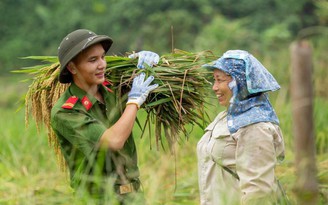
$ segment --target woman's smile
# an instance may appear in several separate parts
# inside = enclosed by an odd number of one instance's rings
[[[227,107],[228,107],[230,102],[230,98],[232,97],[232,92],[229,87],[229,83],[232,81],[232,77],[224,72],[218,69],[216,69],[213,71],[214,83],[212,88],[216,95],[218,99],[220,105]]]

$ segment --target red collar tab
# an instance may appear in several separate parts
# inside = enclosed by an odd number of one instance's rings
[[[113,85],[112,84],[112,83],[106,80],[103,82],[103,84],[109,92],[114,92],[108,87]]]
[[[93,104],[92,103],[87,96],[84,96],[81,101],[83,106],[85,107],[87,111],[91,108]]]
[[[67,109],[72,109],[78,100],[79,99],[75,96],[72,96],[68,98],[66,102],[62,105],[62,108]]]

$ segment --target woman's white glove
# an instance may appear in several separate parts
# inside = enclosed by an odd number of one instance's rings
[[[149,93],[158,87],[158,84],[156,84],[150,85],[150,84],[154,79],[154,77],[153,76],[149,76],[146,81],[144,81],[145,77],[145,73],[141,72],[143,73],[140,74],[134,78],[131,90],[128,95],[128,98],[127,105],[129,104],[133,104],[137,105],[138,109],[141,107],[141,106],[145,101]]]
[[[144,63],[151,67],[152,67],[157,64],[158,64],[160,58],[158,54],[150,51],[141,51],[137,53],[134,53],[128,56],[130,58],[138,58],[138,62],[137,67],[141,69],[143,69],[145,68]]]

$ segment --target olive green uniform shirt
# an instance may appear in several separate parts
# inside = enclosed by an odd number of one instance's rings
[[[96,191],[103,186],[110,177],[115,184],[123,184],[138,178],[139,174],[137,163],[137,156],[135,144],[132,135],[127,140],[123,148],[119,151],[104,150],[99,148],[99,141],[105,130],[112,126],[120,117],[122,110],[114,91],[110,92],[102,85],[99,86],[99,90],[104,98],[105,104],[103,104],[93,97],[88,94],[73,83],[63,94],[54,106],[51,113],[51,124],[54,131],[58,138],[62,152],[68,165],[70,173],[71,185],[75,189],[82,186],[88,189],[92,192]]]

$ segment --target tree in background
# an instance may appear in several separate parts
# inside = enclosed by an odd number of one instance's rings
[[[212,45],[224,46],[224,48],[239,47],[246,49],[262,49],[258,46],[277,46],[279,42],[283,43],[290,42],[301,28],[316,25],[327,25],[324,15],[328,10],[323,0],[320,5],[313,0],[286,1],[278,0],[263,1],[259,0],[250,1],[246,0],[201,0],[179,1],[163,0],[155,3],[151,0],[96,0],[86,3],[76,0],[66,1],[44,0],[15,1],[3,0],[0,3],[0,11],[2,16],[0,20],[0,41],[2,48],[0,52],[0,69],[7,71],[27,64],[17,58],[32,55],[56,55],[57,46],[65,34],[78,28],[87,28],[111,36],[115,41],[109,54],[123,54],[127,51],[143,49],[150,49],[159,53],[169,53],[173,47],[191,51],[212,49]],[[211,43],[205,43],[208,38]]]

